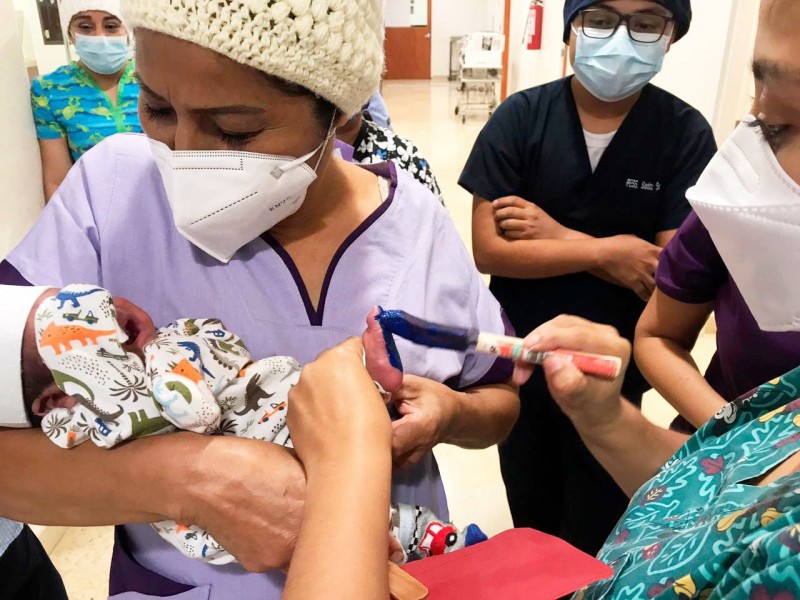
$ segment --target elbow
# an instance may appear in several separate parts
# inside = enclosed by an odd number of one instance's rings
[[[521,402],[519,394],[519,390],[514,384],[510,384],[514,395],[509,397],[507,407],[495,424],[494,439],[490,445],[499,444],[503,443],[510,435],[519,418],[521,411]]]
[[[475,264],[478,270],[482,274],[487,275],[491,275],[492,273],[491,263],[484,256],[480,256],[476,254],[475,257]]]
[[[642,371],[646,370],[646,358],[652,350],[652,346],[651,342],[655,336],[640,320],[635,331],[633,345],[633,359],[635,363]]]
[[[486,275],[496,275],[495,268],[497,262],[493,253],[481,244],[474,244],[473,253],[475,264],[479,272]]]

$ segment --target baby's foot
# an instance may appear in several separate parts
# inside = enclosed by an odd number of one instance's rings
[[[376,306],[370,313],[366,321],[367,327],[362,336],[366,360],[366,368],[374,380],[386,391],[390,393],[397,391],[402,386],[403,378],[402,370],[392,364],[382,329],[375,318],[378,313],[378,309]]]

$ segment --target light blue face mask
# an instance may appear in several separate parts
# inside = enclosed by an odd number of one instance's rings
[[[115,73],[121,70],[130,56],[130,49],[127,36],[90,36],[75,34],[75,41],[76,52],[85,66],[96,73],[107,75]]]
[[[637,42],[631,39],[625,25],[621,25],[614,35],[605,39],[590,38],[581,31],[576,32],[577,37],[576,56],[573,68],[578,81],[595,97],[606,102],[614,102],[622,100],[641,90],[661,69],[670,40],[670,36],[662,36],[657,42],[651,43]]]

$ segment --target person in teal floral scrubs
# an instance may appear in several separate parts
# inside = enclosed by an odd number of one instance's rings
[[[32,108],[42,155],[44,184],[47,200],[53,194],[74,162],[95,145],[110,135],[126,132],[142,132],[138,115],[139,86],[135,79],[133,60],[129,59],[128,34],[119,16],[120,12],[118,0],[60,0],[59,8],[64,30],[75,45],[79,59],[33,80],[31,88]]]
[[[49,74],[36,78],[32,84],[32,101],[38,139],[66,139],[72,161],[77,161],[85,152],[110,135],[125,132],[141,132],[138,115],[138,98],[139,88],[134,75],[134,63],[130,61],[120,77],[116,98],[112,100],[88,71],[76,61],[61,67]]]
[[[616,576],[587,590],[581,598],[650,599],[694,598],[737,598],[759,600],[800,598],[800,472],[793,472],[771,483],[758,484],[764,474],[793,457],[800,447],[800,369],[795,370],[731,405],[708,423],[677,452],[658,474],[634,495],[627,513],[598,557],[613,568]]]

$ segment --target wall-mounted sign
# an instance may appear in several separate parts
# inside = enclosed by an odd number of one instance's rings
[[[384,17],[385,27],[428,27],[428,4],[429,0],[386,0]]]

